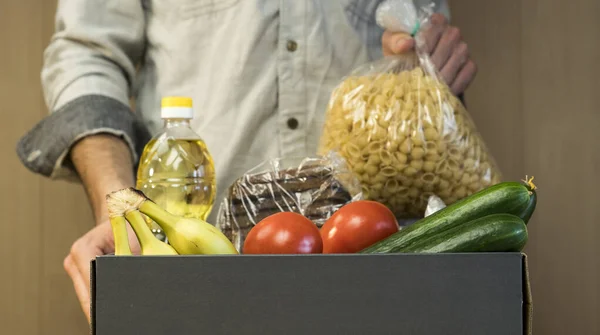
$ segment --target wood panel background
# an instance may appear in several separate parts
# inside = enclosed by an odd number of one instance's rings
[[[454,23],[460,27],[480,68],[479,75],[467,95],[468,107],[508,179],[522,179],[526,174],[535,175],[540,191],[539,206],[530,228],[530,242],[527,248],[531,270],[534,299],[534,334],[600,334],[600,270],[600,228],[600,196],[597,191],[600,171],[600,20],[600,2],[596,0],[519,0],[498,1],[450,0]],[[80,186],[45,180],[26,171],[17,160],[14,150],[17,139],[46,114],[39,83],[42,54],[52,34],[55,0],[2,0],[0,4],[0,108],[3,120],[2,129],[0,179],[3,191],[0,198],[0,209],[4,216],[0,223],[2,235],[0,266],[0,323],[5,334],[87,334],[88,330],[68,278],[62,268],[62,261],[73,241],[93,226],[90,210]]]
[[[526,250],[529,257],[534,307],[534,334],[600,334],[600,242],[600,194],[595,190],[600,184],[600,147],[600,99],[600,20],[600,2],[596,0],[556,0],[496,1],[452,0],[451,4],[455,24],[461,27],[466,40],[470,43],[473,55],[480,66],[480,73],[467,97],[469,109],[507,177],[514,179],[534,174],[539,190],[539,203],[530,230],[530,241]]]
[[[0,247],[2,251],[0,283],[0,322],[3,334],[89,334],[89,328],[77,302],[71,283],[61,264],[73,242],[93,226],[92,214],[82,189],[77,185],[49,181],[32,174],[21,165],[15,154],[16,141],[32,126],[47,114],[40,87],[40,72],[43,51],[52,35],[54,23],[55,1],[35,0],[2,0],[0,4],[0,108],[3,122],[2,127],[3,139],[0,143],[0,151],[4,164],[0,165],[0,178],[3,191],[0,200],[0,211],[5,215],[0,223],[3,241]]]

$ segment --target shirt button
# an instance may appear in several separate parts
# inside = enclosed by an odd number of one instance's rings
[[[296,42],[292,40],[288,40],[287,45],[287,50],[291,52],[295,52],[296,51],[298,46],[297,42]]]
[[[290,129],[294,130],[298,128],[299,124],[298,120],[295,118],[290,118],[289,120],[288,118],[287,124]]]

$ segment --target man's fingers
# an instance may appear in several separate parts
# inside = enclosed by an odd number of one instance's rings
[[[138,239],[130,225],[131,224],[127,224],[128,240],[129,240],[130,250],[131,250],[133,255],[140,255],[141,253],[141,248]]]
[[[444,32],[442,36],[436,46],[431,56],[432,61],[438,69],[442,69],[454,51],[455,47],[459,44],[461,40],[461,36],[460,31],[457,27],[448,27]]]
[[[114,250],[114,245],[110,239],[111,229],[110,224],[105,223],[97,226],[81,238],[75,242],[71,248],[70,254],[65,261],[65,268],[72,280],[79,300],[86,317],[90,320],[89,312],[90,306],[90,261],[96,258],[96,256],[112,252],[110,249]]]
[[[71,255],[73,262],[77,268],[80,274],[84,278],[89,278],[90,274],[90,261],[95,258],[97,254],[101,254],[100,250],[97,250],[96,246],[84,236],[83,238],[75,242],[72,247],[70,256]],[[89,282],[88,285],[89,288]]]
[[[429,55],[435,50],[448,24],[445,16],[437,13],[431,16],[430,24],[427,29],[423,31],[423,36],[425,40],[425,50]]]
[[[402,54],[407,52],[411,50],[415,47],[415,43],[414,39],[405,36],[398,39],[398,41],[394,44],[394,48],[393,50],[395,54]]]
[[[393,53],[391,49],[390,48],[391,40],[391,36],[393,35],[390,31],[386,30],[385,30],[382,36],[382,49],[384,56],[392,55]]]
[[[413,39],[409,35],[402,33],[393,33],[386,30],[382,37],[382,42],[383,52],[385,56],[393,55],[397,54],[401,54],[413,49],[415,44]]]
[[[63,265],[66,271],[71,279],[73,283],[74,288],[82,309],[89,323],[90,321],[90,295],[89,286],[82,276],[71,255],[70,255],[65,258]]]
[[[460,31],[457,27],[450,26],[445,16],[438,13],[432,15],[428,25],[418,35],[424,40],[424,51],[429,54],[432,62],[438,70],[442,78],[456,95],[464,92],[473,80],[477,72],[477,68],[474,62],[470,60],[469,50],[467,44],[462,41],[462,37]],[[404,33],[393,33],[386,30],[382,36],[382,48],[384,56],[401,54],[415,48],[415,40],[410,36]]]
[[[477,71],[477,67],[475,63],[471,60],[469,60],[460,71],[453,83],[451,85],[451,89],[454,94],[458,95],[464,92],[473,80],[476,75]]]
[[[460,42],[444,66],[441,68],[440,73],[445,82],[449,85],[452,85],[457,76],[459,72],[467,62],[469,59],[469,52],[467,44],[464,42]]]

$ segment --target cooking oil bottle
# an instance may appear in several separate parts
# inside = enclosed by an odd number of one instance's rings
[[[141,157],[137,173],[137,183],[136,187],[157,204],[169,212],[175,215],[206,220],[212,209],[215,200],[216,186],[214,163],[205,143],[190,127],[190,121],[193,117],[192,99],[185,97],[164,97],[161,103],[161,116],[164,121],[164,128],[162,132],[150,140],[145,147]],[[165,236],[158,225],[147,217],[148,223],[157,238],[164,240]]]

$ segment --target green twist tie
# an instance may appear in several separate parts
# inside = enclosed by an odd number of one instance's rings
[[[414,37],[420,29],[421,23],[419,22],[417,22],[412,32],[411,31],[411,36]]]

